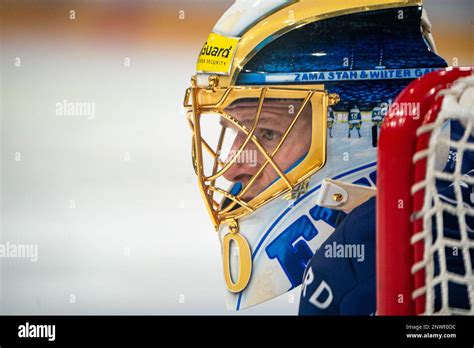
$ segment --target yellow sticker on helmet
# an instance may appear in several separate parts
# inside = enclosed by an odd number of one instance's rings
[[[211,33],[208,38],[201,51],[197,63],[197,72],[220,74],[229,74],[232,66],[232,61],[239,38],[230,37],[226,37],[215,33]]]

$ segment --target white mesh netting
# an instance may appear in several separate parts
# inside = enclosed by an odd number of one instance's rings
[[[415,163],[426,157],[426,176],[424,180],[415,184],[412,188],[412,194],[425,188],[424,202],[422,210],[414,214],[414,219],[423,219],[423,229],[412,237],[411,243],[415,244],[419,241],[424,240],[424,250],[423,259],[412,267],[412,275],[423,268],[425,272],[425,285],[415,290],[413,294],[413,299],[426,295],[425,315],[474,315],[474,168],[473,164],[474,154],[474,105],[473,101],[474,75],[456,80],[450,88],[441,92],[444,96],[440,113],[434,123],[420,127],[417,132],[417,136],[431,131],[428,149],[415,154],[413,159]],[[444,132],[448,121],[451,129],[450,136],[445,136]],[[440,162],[447,165],[439,167]]]

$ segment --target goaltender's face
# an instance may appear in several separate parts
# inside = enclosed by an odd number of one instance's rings
[[[270,156],[280,142],[290,124],[300,109],[302,101],[264,101],[262,111],[254,134]],[[274,157],[275,162],[282,172],[286,171],[309,151],[311,140],[311,106],[308,104]],[[240,182],[245,188],[249,181],[266,161],[265,157],[253,142],[249,141],[241,155],[237,157],[235,162],[223,176],[228,180],[235,183]],[[224,111],[236,119],[248,129],[252,129],[257,109],[257,102],[239,102],[230,106]],[[247,202],[259,194],[279,176],[274,168],[269,163],[242,197]],[[223,161],[228,162],[231,156],[236,153],[245,140],[246,135],[226,119],[222,118],[220,123],[236,133],[229,156]]]

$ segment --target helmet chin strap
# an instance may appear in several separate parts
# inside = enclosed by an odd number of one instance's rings
[[[322,181],[321,191],[317,201],[317,205],[324,207],[337,210],[340,210],[346,213],[350,213],[354,209],[376,195],[376,189],[371,187],[346,183],[341,181],[334,180],[327,178]]]

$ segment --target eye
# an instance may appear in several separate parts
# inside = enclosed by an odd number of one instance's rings
[[[272,130],[268,129],[262,129],[262,136],[265,140],[269,141],[273,141],[276,137],[276,133]]]

